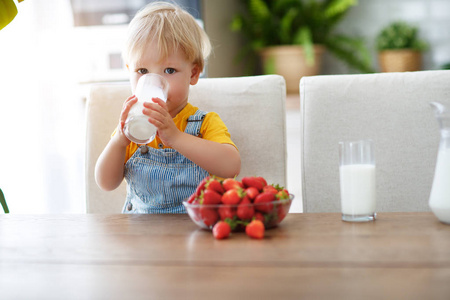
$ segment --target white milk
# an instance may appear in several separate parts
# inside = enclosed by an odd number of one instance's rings
[[[148,121],[148,117],[142,113],[144,106],[143,107],[144,102],[152,102],[152,98],[159,98],[166,102],[166,98],[161,88],[154,86],[148,86],[144,88],[143,83],[142,85],[140,80],[136,89],[136,95],[138,99],[138,102],[134,104],[130,110],[129,114],[129,118],[127,121],[127,130],[129,134],[133,137],[135,142],[138,140],[141,142],[149,142],[151,137],[155,135],[157,130],[155,126]]]
[[[446,223],[450,223],[450,149],[441,149],[438,154],[434,178],[429,201],[430,208],[439,220]]]
[[[343,214],[348,215],[365,215],[374,214],[376,207],[376,192],[375,165],[371,164],[354,164],[350,165],[341,165],[340,170],[341,205]]]

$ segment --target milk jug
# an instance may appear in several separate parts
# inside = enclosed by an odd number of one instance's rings
[[[450,107],[444,105],[436,102],[429,103],[434,108],[436,117],[438,121],[440,129],[440,141],[434,177],[429,202],[430,207],[432,211],[440,221],[445,223],[450,224]]]

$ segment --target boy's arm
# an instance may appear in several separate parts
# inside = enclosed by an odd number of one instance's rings
[[[137,102],[137,98],[135,96],[131,96],[125,101],[122,109],[116,134],[112,137],[97,161],[95,169],[95,179],[99,187],[103,190],[110,191],[116,189],[121,183],[124,177],[124,165],[126,153],[126,149],[130,142],[126,137],[123,131],[124,124],[131,106]]]
[[[109,191],[116,189],[121,183],[124,177],[124,164],[126,153],[126,148],[127,146],[120,142],[118,138],[118,132],[109,142],[101,154],[96,164],[95,171],[95,177],[97,184],[102,190]]]
[[[236,177],[240,172],[241,162],[240,155],[237,149],[232,144],[223,144],[193,136],[183,132],[179,132],[179,136],[176,138],[171,146],[186,157],[204,169],[211,174],[224,178]]]

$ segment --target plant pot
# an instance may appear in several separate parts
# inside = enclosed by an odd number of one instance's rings
[[[322,56],[326,47],[319,45],[314,45],[314,55],[315,59],[313,65],[307,62],[304,54],[303,47],[294,45],[287,45],[285,46],[273,46],[264,48],[260,53],[262,59],[265,72],[267,74],[273,73],[281,75],[285,78],[287,93],[299,93],[299,84],[301,77],[319,75],[321,68]]]
[[[403,49],[399,50],[386,50],[379,52],[379,61],[382,72],[396,72],[417,71],[421,70],[422,60],[422,55],[420,51],[408,49]]]

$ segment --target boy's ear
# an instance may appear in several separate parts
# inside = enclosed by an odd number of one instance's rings
[[[200,68],[197,64],[194,64],[191,70],[191,75],[190,84],[193,85],[197,84],[198,80],[202,70]]]

